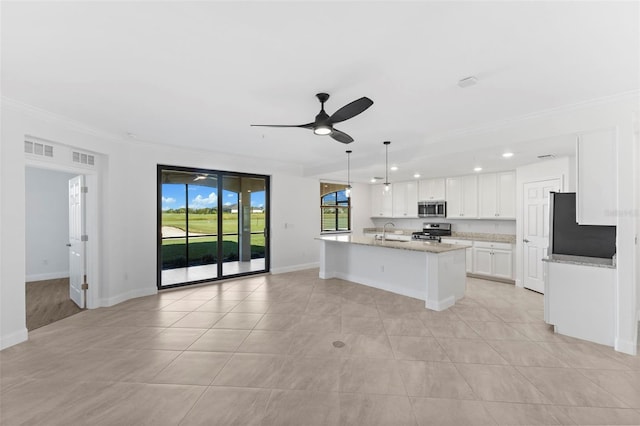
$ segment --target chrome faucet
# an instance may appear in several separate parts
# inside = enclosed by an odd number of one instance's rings
[[[383,227],[382,241],[385,242],[386,240],[386,229],[387,225],[392,225],[390,226],[395,227],[395,224],[391,222],[388,222],[384,224]]]

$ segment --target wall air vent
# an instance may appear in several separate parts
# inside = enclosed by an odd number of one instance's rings
[[[77,163],[94,166],[95,162],[95,158],[93,155],[79,152],[77,151],[73,151],[72,154],[72,162]]]
[[[53,146],[41,143],[29,141],[24,141],[24,149],[25,153],[31,154],[48,157],[53,157]]]
[[[544,160],[551,159],[555,158],[555,155],[551,154],[546,154],[544,155],[540,155],[536,157],[539,159]]]

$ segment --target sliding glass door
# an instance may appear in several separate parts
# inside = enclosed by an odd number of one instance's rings
[[[158,165],[158,287],[163,288],[207,281],[248,274],[265,272],[269,271],[268,210],[269,178],[266,176]]]

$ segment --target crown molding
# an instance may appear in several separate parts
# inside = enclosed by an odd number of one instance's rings
[[[125,138],[117,134],[112,133],[105,130],[94,127],[62,115],[4,96],[1,97],[2,108],[6,108],[44,121],[51,122],[61,125],[66,128],[79,132],[109,140],[119,142],[126,142]]]

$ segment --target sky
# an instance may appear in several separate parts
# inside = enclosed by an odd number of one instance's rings
[[[207,186],[189,185],[189,207],[194,209],[203,208],[212,208],[217,207],[217,190]],[[162,210],[183,208],[186,206],[185,199],[185,186],[182,184],[162,184]],[[252,193],[251,202],[252,207],[265,207],[265,191],[261,191]],[[224,190],[223,193],[223,205],[232,205],[237,203],[237,194],[233,192]]]

